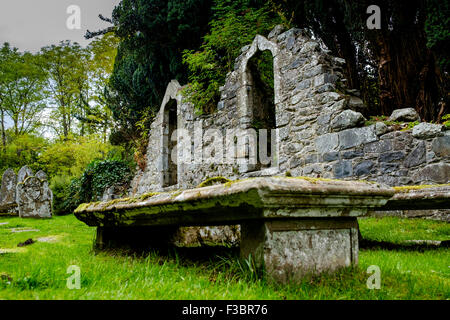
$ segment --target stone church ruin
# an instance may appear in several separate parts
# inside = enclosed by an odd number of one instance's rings
[[[229,73],[221,90],[221,99],[214,114],[196,115],[194,107],[182,94],[183,87],[174,79],[168,86],[160,110],[151,126],[147,155],[147,168],[139,171],[132,183],[130,195],[135,196],[150,192],[193,188],[209,177],[222,176],[232,180],[250,177],[282,175],[315,177],[351,180],[362,179],[386,184],[392,186],[430,184],[447,184],[450,179],[450,131],[445,131],[442,125],[422,123],[412,130],[400,131],[381,122],[366,126],[362,113],[366,107],[354,90],[346,90],[342,67],[346,62],[339,58],[332,57],[326,49],[322,48],[319,41],[311,39],[304,30],[294,29],[284,32],[277,26],[267,38],[258,35],[251,45],[242,48],[241,54],[236,60],[234,71]],[[273,93],[271,96],[255,73],[254,58],[262,53],[269,53],[273,60]],[[253,143],[263,148],[270,161],[251,163],[249,155],[260,153],[248,142],[255,138],[250,135],[243,137],[247,130],[255,127],[255,123],[267,131],[267,144]],[[236,161],[232,163],[226,161],[218,162],[197,161],[196,157],[205,153],[215,145],[223,146],[221,159],[226,159],[227,155],[237,153]],[[411,109],[394,111],[395,120],[418,121]],[[175,128],[182,133],[174,137]]]

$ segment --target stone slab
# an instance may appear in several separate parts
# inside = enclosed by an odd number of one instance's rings
[[[140,198],[130,199],[121,199],[105,202],[86,204],[80,205],[75,211],[75,216],[90,226],[114,227],[123,226],[144,226],[173,225],[180,226],[234,224],[247,220],[259,219],[300,218],[317,218],[349,216],[355,217],[365,215],[368,209],[383,206],[394,193],[393,189],[376,184],[362,181],[344,181],[324,179],[269,177],[263,178],[252,178],[226,184],[166,193],[155,194],[142,201]],[[262,210],[274,207],[277,210]]]
[[[2,175],[0,191],[0,215],[17,215],[18,213],[16,201],[16,191],[17,177],[15,173],[12,169],[7,169]]]
[[[450,209],[450,185],[444,185],[440,186],[424,186],[396,187],[396,193],[384,206],[377,209],[379,211],[404,210],[419,210],[424,209],[428,210],[437,209]]]
[[[24,248],[0,248],[0,254],[17,253],[21,253],[26,251],[26,249]]]
[[[309,273],[319,273],[349,266],[358,262],[358,232],[357,217],[365,215],[369,209],[384,205],[394,194],[394,189],[376,184],[362,181],[344,181],[325,179],[274,177],[254,178],[201,188],[157,194],[150,194],[141,198],[116,200],[108,202],[85,204],[75,210],[76,217],[90,226],[97,226],[96,249],[120,247],[156,248],[168,246],[180,226],[241,224],[241,258],[253,258],[257,266],[262,266],[271,281],[285,283],[297,281]]]
[[[41,237],[36,239],[37,241],[38,242],[51,243],[60,241],[59,240],[60,236],[48,236],[46,237]]]

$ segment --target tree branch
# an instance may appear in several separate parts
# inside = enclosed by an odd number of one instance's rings
[[[104,17],[102,14],[99,14],[99,16],[100,20],[113,24],[113,26],[100,30],[92,32],[88,30],[87,30],[85,35],[85,39],[90,39],[100,35],[103,35],[107,33],[111,32],[115,30],[115,27],[112,19]]]
[[[106,34],[115,30],[115,26],[112,26],[105,29],[100,30],[92,32],[88,30],[87,30],[85,35],[85,39],[91,39],[97,36]]]

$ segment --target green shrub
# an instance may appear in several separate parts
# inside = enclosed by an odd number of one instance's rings
[[[444,120],[443,124],[445,127],[450,129],[450,114],[447,114],[443,116],[442,119],[443,120]]]
[[[100,200],[101,197],[106,189],[114,185],[128,182],[132,179],[132,174],[128,164],[122,161],[114,160],[106,160],[104,161],[95,161],[88,165],[88,166],[81,177],[80,181],[81,185],[81,198],[87,202]]]
[[[104,143],[98,136],[90,135],[91,136],[77,137],[72,137],[72,136],[65,140],[59,140],[54,142],[42,151],[39,156],[38,162],[41,168],[51,177],[58,175],[66,175],[74,177],[79,177],[88,164],[96,160],[103,160],[108,157],[109,159],[111,154],[116,157],[120,157],[120,155],[123,151],[121,147],[112,146],[108,143]]]
[[[53,177],[50,181],[50,187],[53,193],[53,215],[62,215],[70,213],[71,211],[68,212],[66,207],[67,205],[66,203],[67,199],[70,199],[69,194],[70,196],[70,187],[72,179],[69,175],[58,175]]]
[[[274,13],[271,4],[261,1],[238,0],[240,1],[215,1],[213,8],[214,19],[210,22],[211,31],[206,35],[199,51],[189,50],[183,50],[183,63],[188,66],[189,74],[189,85],[185,87],[183,92],[194,105],[197,113],[213,112],[220,97],[219,87],[224,85],[226,74],[233,70],[235,60],[239,55],[242,47],[251,43],[257,34],[266,35],[272,30],[274,26],[281,23],[280,17]],[[263,72],[262,79],[270,84],[270,72],[267,77],[264,72],[271,71],[273,58],[269,63],[262,65],[259,71]]]

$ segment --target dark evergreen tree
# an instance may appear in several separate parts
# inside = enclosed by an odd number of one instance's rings
[[[157,110],[163,97],[166,86],[171,79],[178,79],[181,83],[187,80],[187,69],[182,63],[182,49],[195,49],[199,47],[202,41],[202,36],[207,32],[212,0],[124,0],[113,10],[113,20],[115,33],[121,40],[112,76],[109,85],[106,89],[110,107],[114,116],[121,124],[120,132],[116,133],[113,137],[130,140],[139,136],[136,126],[145,113],[151,113]]]

